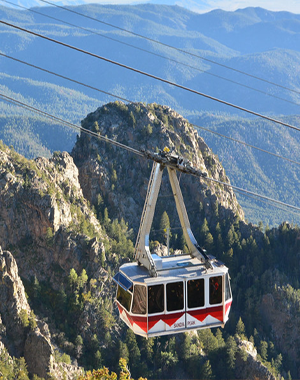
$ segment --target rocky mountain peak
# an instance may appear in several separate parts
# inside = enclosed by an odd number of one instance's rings
[[[83,127],[138,150],[145,149],[155,152],[163,150],[166,146],[189,160],[194,167],[207,172],[209,177],[215,180],[230,183],[220,162],[189,122],[169,107],[152,104],[147,105],[140,103],[125,104],[121,102],[114,102],[99,108],[84,119],[82,123]],[[124,218],[135,231],[137,230],[147,188],[152,162],[90,136],[82,132],[71,154],[79,170],[79,178],[84,195],[96,208],[99,200],[99,195],[109,203],[111,217]],[[188,208],[199,214],[199,207],[203,212],[202,218],[213,219],[217,207],[222,216],[232,218],[237,215],[243,221],[244,215],[231,188],[225,187],[215,182],[183,175],[181,181],[182,189]],[[166,186],[167,181],[163,181],[162,190],[168,191]],[[197,216],[191,215],[192,220],[197,221]]]

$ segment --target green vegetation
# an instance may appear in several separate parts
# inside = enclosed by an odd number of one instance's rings
[[[298,201],[297,191],[300,178],[298,171],[298,165],[246,146],[205,131],[201,129],[203,127],[222,134],[247,143],[269,152],[276,154],[296,162],[300,161],[299,151],[296,147],[300,144],[299,133],[266,121],[256,120],[249,120],[245,118],[230,116],[226,114],[214,116],[204,113],[189,120],[200,126],[198,132],[205,140],[214,153],[218,155],[232,184],[241,188],[276,199],[289,204],[297,205]],[[272,226],[280,224],[284,220],[299,224],[300,219],[297,213],[293,213],[290,209],[280,208],[257,201],[237,193],[238,199],[248,220],[257,224],[261,221],[266,225]],[[298,122],[298,117],[285,117],[284,121],[295,126]],[[212,161],[212,157],[209,155],[204,159]]]
[[[28,380],[30,379],[28,373],[26,363],[24,358],[10,358],[8,353],[6,349],[2,349],[4,350],[0,350],[0,380]]]
[[[164,379],[173,378],[179,371],[184,371],[184,376],[191,379],[230,379],[235,378],[241,361],[246,359],[245,352],[238,348],[239,339],[246,339],[253,343],[258,352],[258,358],[275,375],[289,374],[293,378],[297,372],[297,362],[291,363],[288,357],[288,348],[280,349],[266,321],[262,324],[261,307],[264,295],[271,294],[284,305],[284,309],[295,315],[299,312],[300,297],[298,288],[299,266],[294,264],[297,260],[299,228],[284,223],[277,229],[250,228],[246,234],[240,228],[239,219],[231,220],[218,219],[216,225],[210,225],[205,218],[198,232],[197,239],[204,239],[210,247],[210,252],[214,252],[230,269],[234,297],[234,301],[229,321],[223,330],[199,330],[196,335],[182,334],[175,336],[145,339],[135,335],[122,322],[118,329],[119,333],[115,335],[117,326],[120,322],[116,319],[111,298],[101,297],[100,283],[95,279],[89,278],[84,269],[79,273],[73,268],[59,291],[55,291],[46,283],[40,283],[35,279],[25,286],[34,310],[38,312],[48,308],[52,310],[54,322],[61,333],[55,337],[61,350],[67,354],[59,360],[68,362],[68,354],[75,358],[88,370],[96,370],[87,374],[91,380],[100,373],[111,377],[106,367],[119,374],[119,360],[125,359],[131,374],[135,378],[142,376],[151,379]],[[119,252],[117,261],[132,255],[132,250],[123,248],[118,252],[118,244],[113,241],[126,242],[127,227],[124,221],[111,221],[106,208],[99,215],[109,236],[106,266],[110,271],[114,262],[110,253]],[[98,315],[90,327],[82,330],[81,323],[83,315]],[[169,225],[167,215],[164,211],[161,220],[162,227]],[[280,271],[276,269],[280,262]],[[289,285],[285,282],[289,277]],[[274,288],[275,283],[281,285]]]

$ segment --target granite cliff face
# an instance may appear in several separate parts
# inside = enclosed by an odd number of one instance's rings
[[[5,148],[0,151],[0,244],[3,249],[9,249],[17,259],[21,276],[28,279],[35,275],[39,280],[48,279],[55,286],[59,286],[61,271],[68,273],[72,267],[79,271],[85,266],[92,271],[90,263],[104,251],[102,228],[83,197],[78,178],[78,170],[69,154],[65,152],[60,154],[56,154],[52,159],[39,158],[34,161],[29,161],[10,150]],[[91,239],[86,235],[75,233],[81,229],[79,224],[86,224],[87,233],[93,238]],[[53,270],[56,265],[59,270]]]
[[[29,161],[1,144],[0,155],[0,248],[0,308],[0,313],[5,332],[3,342],[10,355],[25,358],[29,372],[46,379],[49,373],[59,380],[64,376],[71,379],[82,370],[64,363],[58,365],[54,359],[54,350],[48,327],[45,323],[30,316],[32,311],[25,296],[23,283],[19,275],[29,283],[34,279],[47,283],[50,289],[59,290],[73,267],[79,274],[84,267],[89,276],[106,278],[106,274],[98,263],[100,255],[105,255],[103,240],[104,234],[99,223],[83,197],[78,178],[78,171],[72,159],[68,153],[55,154],[52,159],[39,158],[34,161]],[[28,319],[32,322],[33,328],[28,328]]]
[[[220,162],[187,120],[168,107],[151,104],[147,106],[140,103],[126,105],[120,102],[106,104],[87,116],[82,123],[82,127],[116,140],[137,150],[146,149],[153,151],[163,150],[166,146],[189,160],[195,168],[205,171],[214,180],[230,183]],[[149,180],[152,162],[121,149],[94,138],[82,133],[71,153],[79,170],[79,179],[84,195],[96,207],[99,194],[107,201],[110,207],[110,216],[119,218],[123,217],[136,232],[138,227]],[[182,190],[188,210],[193,210],[190,214],[191,224],[196,226],[200,224],[199,216],[210,221],[216,217],[216,210],[223,219],[239,216],[239,220],[244,221],[244,215],[231,188],[225,187],[215,182],[197,178],[187,175],[182,175],[181,182]],[[161,193],[170,195],[167,177],[164,178]],[[164,198],[164,206],[172,213],[169,200]]]
[[[263,380],[276,380],[276,377],[270,372],[268,368],[259,361],[257,357],[257,351],[252,343],[246,340],[243,340],[239,337],[237,337],[237,345],[238,347],[236,359],[236,370],[235,375],[237,379],[243,379],[254,380],[258,379]]]
[[[24,356],[30,374],[35,374],[40,377],[45,379],[53,375],[58,379],[63,378],[63,371],[60,370],[55,362],[54,355],[54,349],[51,342],[51,336],[47,324],[37,319],[30,307],[26,298],[23,284],[18,274],[18,268],[15,260],[12,254],[8,251],[2,251],[0,246],[0,323],[2,327],[0,335],[0,352],[4,350],[6,345],[10,354],[17,357]],[[72,367],[70,370],[71,378],[81,373],[80,368]],[[5,344],[1,341],[2,338]]]

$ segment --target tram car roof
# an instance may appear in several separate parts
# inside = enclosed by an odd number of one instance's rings
[[[149,271],[144,267],[135,262],[124,264],[120,267],[120,271],[128,277],[131,281],[140,283],[151,284],[174,280],[180,277],[183,279],[189,279],[209,275],[219,275],[227,272],[228,268],[221,262],[216,259],[212,261],[212,268],[207,269],[197,258],[192,258],[187,254],[167,256],[162,257],[154,254],[153,256],[157,269],[158,277],[153,277],[149,275]]]

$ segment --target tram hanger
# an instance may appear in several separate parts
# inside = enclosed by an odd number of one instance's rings
[[[199,246],[192,232],[177,176],[177,171],[205,177],[208,175],[192,167],[189,161],[165,148],[161,153],[144,152],[145,156],[153,160],[153,165],[135,247],[135,256],[136,262],[122,265],[113,279],[117,285],[116,300],[121,318],[136,334],[148,337],[172,334],[197,329],[224,326],[229,316],[232,300],[228,270],[226,266]],[[176,255],[161,257],[155,254],[151,254],[149,246],[149,237],[157,199],[162,179],[162,173],[166,166],[177,210],[185,239],[189,250],[189,254]]]

